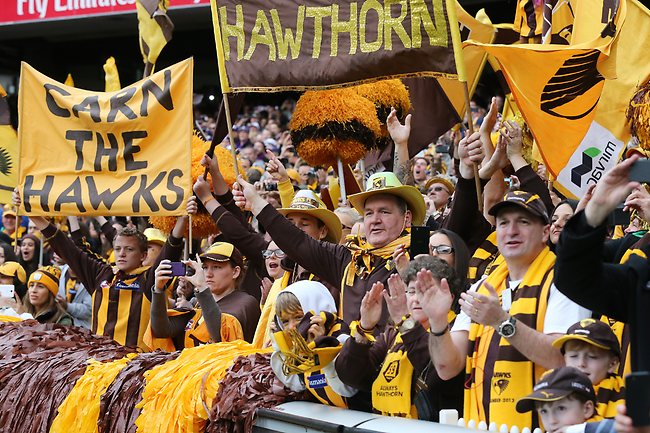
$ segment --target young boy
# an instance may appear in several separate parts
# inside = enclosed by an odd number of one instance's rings
[[[573,367],[563,367],[558,369],[550,370],[543,375],[533,389],[533,393],[518,400],[516,404],[516,409],[520,414],[536,409],[543,427],[550,433],[556,433],[562,431],[566,431],[566,427],[576,425],[583,424],[595,415],[596,396],[591,382],[588,377]]]
[[[616,374],[620,362],[621,352],[619,342],[610,327],[604,322],[592,319],[584,319],[569,328],[566,335],[559,338],[553,342],[553,346],[560,349],[563,355],[567,366],[574,367],[589,377],[594,387],[597,397],[597,415],[603,418],[614,418],[617,412],[616,407],[624,402],[624,379]]]

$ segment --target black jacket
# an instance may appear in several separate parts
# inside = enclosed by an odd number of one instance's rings
[[[650,260],[634,255],[624,264],[603,263],[603,247],[606,235],[606,228],[604,224],[596,228],[591,227],[587,224],[583,210],[573,216],[566,225],[558,242],[557,259],[555,267],[555,286],[570,299],[585,307],[602,313],[622,322],[630,323],[631,332],[632,370],[650,371]],[[650,247],[646,246],[641,250],[650,258]]]

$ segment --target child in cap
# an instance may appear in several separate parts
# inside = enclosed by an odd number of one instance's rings
[[[543,426],[548,433],[564,432],[566,427],[583,424],[595,415],[596,395],[592,384],[588,377],[574,367],[563,367],[558,369],[550,370],[543,374],[539,381],[534,387],[532,393],[518,400],[516,404],[516,410],[520,413],[536,410]]]
[[[616,374],[620,362],[621,352],[619,342],[610,327],[604,322],[593,319],[585,319],[576,323],[569,328],[566,335],[554,340],[553,346],[560,349],[564,357],[567,366],[575,367],[589,377],[594,387],[597,397],[597,414],[604,418],[614,418],[616,414],[616,406],[625,403],[624,396],[624,379]]]
[[[271,365],[276,375],[287,387],[298,392],[307,389],[323,404],[345,408],[349,407],[348,397],[354,396],[358,391],[342,383],[338,378],[333,361],[345,341],[349,338],[350,330],[346,323],[337,318],[335,300],[323,284],[315,281],[303,280],[292,284],[279,293],[275,302],[276,320],[272,327],[277,331],[272,337],[274,352],[271,358]]]
[[[28,290],[26,295],[23,300],[24,311],[30,314],[41,323],[55,323],[63,325],[73,325],[73,318],[60,306],[56,300],[56,296],[59,289],[59,280],[61,273],[60,267],[52,266],[46,266],[40,268],[31,274],[28,281]]]

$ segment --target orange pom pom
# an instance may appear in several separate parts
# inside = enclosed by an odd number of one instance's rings
[[[210,215],[200,206],[200,212],[192,217],[192,234],[195,239],[203,238],[220,232],[216,224]],[[209,149],[210,143],[206,142],[199,136],[195,133],[192,138],[192,161],[191,170],[193,183],[196,181],[199,175],[203,175],[205,169],[200,163],[203,156]],[[230,151],[221,146],[215,146],[214,155],[218,161],[220,170],[226,182],[231,186],[236,180],[234,168],[234,162]],[[176,221],[176,217],[160,217],[152,216],[149,221],[154,227],[168,234],[170,233],[174,226]],[[239,168],[240,172],[245,177],[240,165]],[[190,230],[186,229],[185,237]]]

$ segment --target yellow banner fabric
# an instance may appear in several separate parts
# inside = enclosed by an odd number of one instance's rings
[[[182,215],[191,190],[192,82],[193,60],[188,59],[116,92],[93,92],[66,86],[40,73],[26,63],[22,63],[19,96],[19,142],[20,146],[19,185],[26,215],[54,216],[75,215]]]

